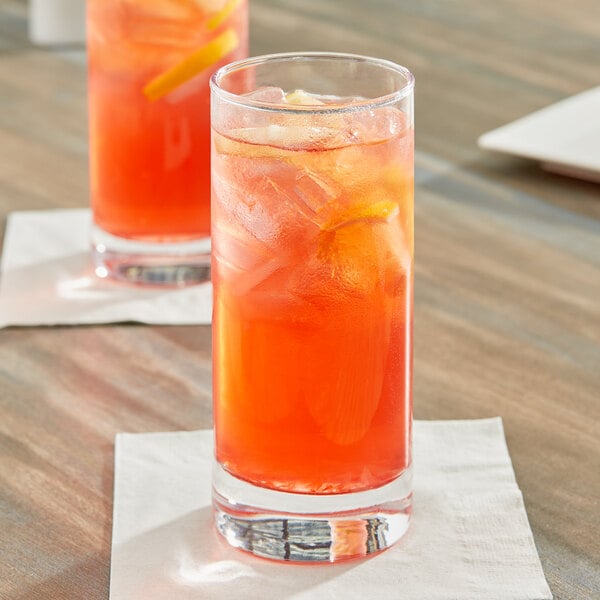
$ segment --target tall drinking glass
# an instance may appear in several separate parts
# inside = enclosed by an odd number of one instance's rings
[[[93,252],[98,274],[142,284],[181,285],[198,282],[210,277],[210,157],[209,76],[226,62],[247,56],[247,0],[88,0],[89,118],[91,201],[93,213]]]
[[[248,59],[223,67],[212,77],[212,211],[214,310],[213,331],[213,371],[216,456],[213,484],[217,527],[231,544],[266,558],[296,561],[334,561],[368,555],[390,546],[407,531],[411,510],[413,234],[413,78],[409,70],[387,61],[351,55],[311,53],[274,55]]]

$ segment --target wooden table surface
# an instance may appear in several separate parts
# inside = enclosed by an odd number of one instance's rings
[[[570,95],[600,84],[600,13],[597,1],[481,0],[251,0],[251,53],[302,50],[347,51],[384,57],[406,65],[416,74],[417,154],[416,224],[415,417],[427,419],[479,418],[500,415],[545,574],[556,599],[600,598],[599,484],[600,306],[600,186],[544,173],[533,163],[483,152],[475,146],[479,134]],[[211,426],[210,327],[156,327],[122,324],[92,327],[14,328],[0,330],[0,599],[99,599],[108,597],[114,433],[206,428]],[[26,0],[0,0],[0,208],[2,221],[11,210],[86,206],[88,193],[84,54],[78,48],[36,49],[26,39]]]

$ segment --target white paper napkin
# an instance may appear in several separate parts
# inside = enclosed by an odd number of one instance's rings
[[[378,598],[410,600],[544,600],[553,598],[543,574],[504,439],[500,418],[469,421],[416,421],[414,429],[414,512],[410,530],[396,546],[367,560],[331,565],[310,566],[282,564],[260,559],[229,547],[220,537],[212,525],[211,495],[212,433],[208,431],[140,434],[120,434],[116,437],[114,507],[110,600],[266,599],[323,600]]]
[[[10,213],[7,221],[0,275],[0,326],[23,325],[96,324],[129,321],[166,325],[207,324],[211,323],[212,301],[212,289],[210,283],[178,289],[143,288],[96,277],[91,260],[90,247],[91,213],[86,208],[68,210],[26,211]]]

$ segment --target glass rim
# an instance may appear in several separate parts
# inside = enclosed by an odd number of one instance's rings
[[[225,65],[217,70],[210,78],[210,85],[211,91],[230,103],[243,107],[272,112],[283,112],[293,114],[326,114],[352,112],[360,110],[369,110],[394,104],[407,97],[412,93],[415,83],[415,77],[409,69],[390,60],[349,53],[327,52],[287,52],[262,55],[238,60]],[[227,75],[257,65],[274,61],[299,61],[307,59],[334,59],[368,63],[389,69],[404,77],[405,83],[395,91],[373,98],[367,98],[358,101],[354,100],[344,103],[321,105],[298,105],[266,102],[257,100],[225,90],[220,83]]]

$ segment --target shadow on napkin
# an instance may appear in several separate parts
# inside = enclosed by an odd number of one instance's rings
[[[120,576],[127,568],[112,573],[112,585],[119,588],[119,597],[129,599],[170,598],[176,588],[178,600],[205,598],[244,598],[248,600],[282,597],[290,597],[293,593],[301,590],[306,592],[358,566],[358,562],[349,562],[339,565],[301,565],[277,564],[277,578],[273,577],[273,563],[231,548],[216,530],[213,521],[213,512],[211,506],[204,506],[169,523],[138,536],[125,543],[113,548],[112,562],[142,570],[137,577],[129,572],[125,578]],[[144,555],[143,565],[134,558]]]
[[[211,479],[214,440],[211,431],[117,434],[115,449],[115,485],[110,600],[154,600],[219,598],[223,600],[239,599],[292,598],[296,600],[385,598],[403,600],[544,600],[552,597],[545,580],[504,438],[501,420],[496,418],[470,421],[414,421],[414,512],[409,532],[393,547],[368,559],[337,564],[303,565],[271,562],[229,547],[212,524]]]
[[[107,303],[131,298],[132,288],[138,293],[153,296],[168,294],[171,289],[133,287],[129,284],[97,277],[91,258],[90,252],[80,252],[58,258],[11,269],[6,276],[12,287],[11,293],[16,301],[34,294],[41,296],[54,296],[58,299],[69,300],[86,300],[89,310]],[[95,300],[95,305],[89,302]]]

